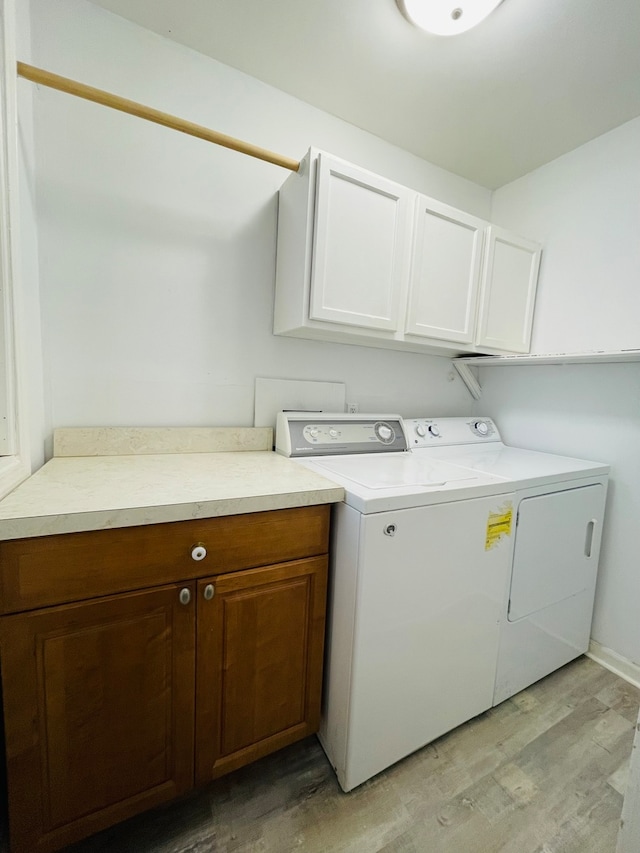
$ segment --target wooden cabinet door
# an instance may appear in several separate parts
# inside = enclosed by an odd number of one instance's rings
[[[483,220],[421,195],[417,201],[407,315],[405,329],[407,334],[454,342],[472,344],[474,339],[483,245],[486,224]]]
[[[196,677],[196,783],[204,783],[317,731],[319,724],[326,595],[327,557],[319,557],[225,575],[198,582],[197,672]]]
[[[492,225],[488,230],[487,246],[483,266],[478,332],[476,346],[516,353],[529,353],[541,250],[540,245],[515,235],[501,228]]]
[[[54,850],[180,794],[193,786],[193,692],[195,660],[194,584],[189,585],[190,603],[179,603],[181,586],[173,585],[5,617],[0,624],[9,801],[9,816],[12,853],[31,853]]]
[[[400,300],[407,279],[410,249],[410,219],[414,194],[406,188],[354,166],[321,153],[318,160],[317,187],[309,317],[313,319],[377,330],[394,331],[398,329]]]

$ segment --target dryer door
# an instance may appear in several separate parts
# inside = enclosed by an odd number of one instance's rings
[[[513,622],[594,586],[597,569],[606,490],[602,484],[596,484],[522,499],[519,505],[512,572],[508,620]]]

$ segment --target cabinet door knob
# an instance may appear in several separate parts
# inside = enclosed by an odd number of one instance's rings
[[[192,559],[196,561],[201,561],[206,557],[207,553],[206,547],[202,543],[198,543],[192,547],[191,555]]]
[[[191,599],[191,592],[188,588],[184,588],[180,591],[179,598],[181,604],[186,605],[190,603]]]
[[[205,600],[210,601],[214,596],[215,592],[214,585],[210,583],[205,586],[203,594]]]

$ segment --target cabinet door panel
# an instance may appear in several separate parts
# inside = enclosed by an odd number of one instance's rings
[[[309,575],[283,581],[260,588],[229,594],[223,600],[224,611],[224,709],[221,744],[221,752],[226,755],[301,722],[304,715],[304,682],[309,596]],[[251,704],[247,702],[247,689],[252,700]],[[239,713],[230,709],[241,709],[246,713]],[[255,642],[247,642],[248,637],[255,638]]]
[[[398,327],[399,300],[408,269],[412,193],[406,188],[321,153],[319,157],[310,305],[310,318],[372,329],[395,331]]]
[[[523,353],[529,352],[541,251],[539,245],[492,225],[488,231],[486,255],[483,270],[477,345],[481,347]]]
[[[211,580],[215,585],[215,594],[209,602],[204,599],[204,589],[209,582],[205,579],[198,584],[198,651],[196,709],[196,780],[203,783],[316,731],[319,723],[327,560],[323,557],[222,576]]]
[[[188,790],[193,784],[193,684],[195,664],[195,639],[194,606],[179,604],[179,587],[174,586],[4,618],[0,628],[12,850],[52,850]]]
[[[473,343],[485,223],[481,220],[428,198],[419,197],[417,208],[406,329],[409,334],[462,343]]]

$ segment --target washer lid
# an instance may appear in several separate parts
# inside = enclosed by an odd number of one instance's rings
[[[374,458],[363,456],[348,456],[316,459],[314,464],[332,474],[336,474],[368,489],[404,488],[410,486],[438,488],[455,483],[462,485],[466,482],[471,484],[485,478],[477,472],[424,456],[420,458],[413,454],[414,453],[378,455]]]
[[[372,513],[421,507],[441,503],[497,495],[508,497],[513,488],[513,484],[502,478],[425,457],[410,452],[402,454],[344,456],[331,458],[295,459],[296,462],[312,469],[345,488],[344,502],[361,513]]]

